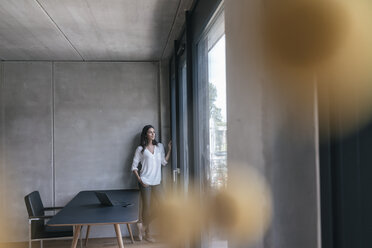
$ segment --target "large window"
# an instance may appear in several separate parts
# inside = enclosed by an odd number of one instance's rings
[[[227,182],[227,153],[226,134],[227,128],[226,121],[226,75],[225,52],[224,15],[220,8],[212,19],[197,44],[197,88],[198,102],[197,106],[199,133],[199,151],[200,149],[199,161],[202,177],[204,181],[204,190],[215,190],[226,186]]]
[[[174,53],[171,61],[170,74],[171,92],[172,138],[175,149],[172,150],[172,164],[174,188],[179,190],[187,195],[196,191],[203,203],[203,196],[214,193],[219,189],[226,187],[228,175],[226,134],[227,130],[226,107],[226,74],[224,20],[223,5],[220,0],[214,1],[204,0],[206,1],[198,1],[193,10],[185,14],[186,20],[185,27],[180,37],[175,43]],[[219,239],[220,234],[212,227],[203,230],[199,237],[195,237],[187,247],[211,247],[224,248],[228,246],[227,241]],[[196,187],[189,187],[192,183]]]
[[[220,7],[210,21],[197,44],[197,80],[196,84],[197,88],[197,96],[198,102],[197,107],[199,140],[198,138],[200,172],[202,185],[201,189],[203,193],[209,194],[213,194],[218,190],[227,186],[228,171],[227,162],[227,150],[226,135],[227,129],[226,108],[226,70],[225,47],[224,20],[224,15],[222,7]],[[228,247],[228,241],[220,238],[218,231],[212,225],[203,236],[202,247],[211,247],[224,248]]]

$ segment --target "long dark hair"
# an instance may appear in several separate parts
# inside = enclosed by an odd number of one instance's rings
[[[148,145],[147,132],[150,128],[156,129],[151,125],[147,125],[145,126],[144,126],[141,133],[140,142],[140,146],[142,146],[143,150],[142,148],[142,153],[144,152],[145,148]],[[155,140],[153,140],[152,143],[153,145],[157,145],[159,143]]]

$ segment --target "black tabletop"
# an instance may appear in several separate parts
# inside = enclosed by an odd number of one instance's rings
[[[123,202],[132,204],[130,206],[122,207],[127,204],[121,204],[117,206],[107,206],[101,205],[95,194],[95,191],[81,191],[59,212],[51,219],[47,223],[47,225],[56,226],[76,225],[95,224],[104,224],[127,223],[136,222],[138,221],[139,205],[139,190],[103,190],[102,192],[106,192],[113,201]]]

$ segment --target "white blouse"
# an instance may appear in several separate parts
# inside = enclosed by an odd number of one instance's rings
[[[143,183],[150,185],[159,185],[161,181],[161,165],[165,166],[168,163],[165,159],[165,152],[163,144],[159,143],[154,148],[154,154],[149,151],[146,147],[143,153],[142,152],[143,146],[138,146],[135,153],[132,165],[132,171],[138,170],[138,164],[140,163],[142,164],[142,168],[140,172],[140,177]]]

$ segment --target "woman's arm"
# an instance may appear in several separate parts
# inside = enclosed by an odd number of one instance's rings
[[[141,179],[138,173],[138,170],[134,170],[133,172],[137,178],[140,183],[141,181]]]
[[[142,181],[140,175],[139,177],[138,169],[138,165],[141,160],[141,155],[142,147],[138,147],[136,150],[132,165],[132,170],[135,175],[140,183],[145,187],[149,186],[145,184]]]
[[[144,183],[143,182],[140,177],[138,173],[138,170],[133,170],[133,172],[136,176],[138,180],[144,187],[148,187],[148,185]]]
[[[171,140],[168,144],[168,149],[167,153],[165,157],[165,159],[168,163],[169,159],[171,152],[172,146],[172,142]]]

